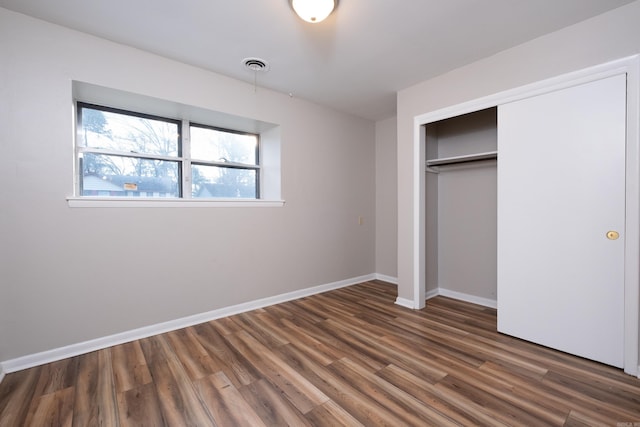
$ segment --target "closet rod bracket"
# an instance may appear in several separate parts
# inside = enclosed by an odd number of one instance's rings
[[[439,174],[440,172],[439,170],[434,168],[430,166],[426,166],[425,169],[426,172],[428,173]]]

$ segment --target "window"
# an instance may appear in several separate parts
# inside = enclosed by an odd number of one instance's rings
[[[242,133],[200,125],[190,124],[192,191],[193,197],[257,198],[259,191],[258,146],[258,136],[254,134]]]
[[[77,138],[76,151],[78,166],[79,195],[87,197],[161,198],[230,198],[259,199],[260,192],[259,135],[241,132],[129,111],[77,102]]]

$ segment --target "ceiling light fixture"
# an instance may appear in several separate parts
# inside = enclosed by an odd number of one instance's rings
[[[302,19],[311,23],[317,23],[322,21],[329,16],[337,5],[338,0],[289,0],[292,8],[298,15]]]

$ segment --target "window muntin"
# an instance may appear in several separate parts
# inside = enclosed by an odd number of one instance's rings
[[[259,199],[259,135],[194,124],[182,121],[78,102],[78,133],[76,149],[79,175],[79,195],[93,197],[198,198],[232,198]]]

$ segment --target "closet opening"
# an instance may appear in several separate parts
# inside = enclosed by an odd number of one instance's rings
[[[497,106],[421,125],[425,146],[425,256],[426,299],[439,294],[496,308],[497,263]]]

